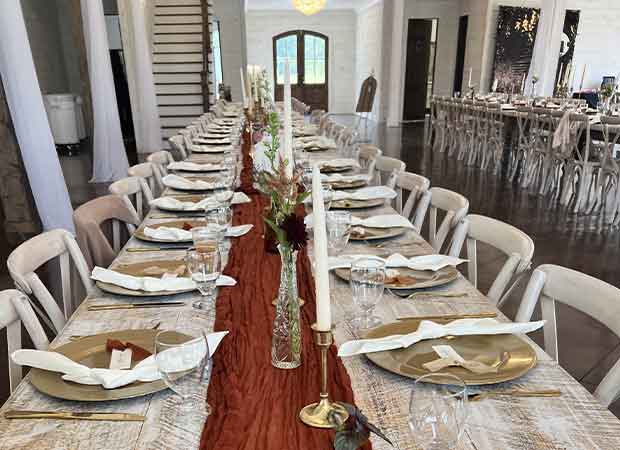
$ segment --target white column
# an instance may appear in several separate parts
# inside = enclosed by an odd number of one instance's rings
[[[539,76],[539,81],[536,86],[536,95],[543,96],[553,96],[555,78],[559,56],[560,46],[564,23],[566,10],[566,0],[542,0],[541,7],[541,13],[530,68],[527,79],[525,92],[532,95],[532,87],[531,80],[534,75]]]
[[[393,0],[392,41],[390,67],[390,82],[389,86],[390,94],[389,99],[387,124],[390,128],[399,126],[402,120],[404,90],[402,73],[403,71],[403,61],[405,57],[403,49],[404,31],[404,0]]]
[[[128,163],[122,135],[109,53],[107,34],[104,17],[103,6],[101,0],[81,0],[81,8],[88,63],[92,101],[94,129],[93,144],[93,175],[92,182],[108,182],[127,176]]]
[[[72,207],[45,110],[32,56],[27,33],[19,0],[1,0],[0,5],[0,72],[4,86],[13,124],[37,209],[44,229],[63,228],[73,232]]]
[[[152,70],[151,47],[147,32],[147,25],[148,19],[146,15],[150,13],[145,0],[119,0],[118,4],[123,44],[123,51],[125,59],[137,149],[138,153],[151,153],[162,149],[161,127],[157,104],[154,75]]]

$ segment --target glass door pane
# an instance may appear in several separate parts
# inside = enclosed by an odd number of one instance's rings
[[[317,84],[325,84],[326,80],[326,42],[323,38],[309,34],[304,34],[304,84],[308,85]]]
[[[291,75],[291,84],[297,84],[298,80],[297,55],[297,35],[293,34],[279,38],[276,42],[276,82],[279,84],[283,84],[284,80],[284,72],[285,62],[288,61]]]

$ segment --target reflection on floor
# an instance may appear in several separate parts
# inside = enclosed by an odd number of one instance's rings
[[[368,130],[369,140],[378,143],[386,155],[400,158],[407,163],[407,170],[427,176],[433,185],[458,191],[469,199],[471,212],[486,215],[512,224],[531,236],[536,246],[533,267],[547,262],[576,269],[620,287],[620,230],[598,229],[596,217],[578,216],[550,204],[546,198],[529,194],[513,184],[492,174],[465,167],[460,163],[439,155],[434,155],[423,147],[423,126],[413,125],[400,128],[375,127],[371,122]],[[559,306],[558,311],[560,363],[573,376],[592,391],[612,365],[620,358],[620,340],[601,324],[570,308]],[[88,154],[76,157],[63,159],[62,163],[74,207],[93,197],[106,193],[106,187],[89,184],[90,162]],[[489,249],[479,248],[479,288],[485,293],[493,280],[502,257]],[[6,344],[0,341],[0,403],[4,400],[8,392],[8,379],[6,375]],[[502,309],[510,318],[515,316],[524,285],[516,291]],[[11,287],[8,278],[0,275],[0,288]],[[355,120],[349,116],[338,116],[338,120],[348,125]],[[618,401],[611,409],[620,417],[620,405]],[[539,333],[533,337],[542,345],[542,337]]]

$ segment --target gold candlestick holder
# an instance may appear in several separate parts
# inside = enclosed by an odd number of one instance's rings
[[[312,327],[315,334],[315,342],[320,351],[321,365],[321,389],[319,402],[308,405],[300,411],[299,416],[302,422],[311,427],[328,429],[337,427],[338,423],[343,423],[348,419],[349,415],[345,407],[336,402],[330,401],[327,385],[328,379],[328,365],[327,357],[328,351],[333,341],[333,336],[332,331],[318,331],[315,323]]]

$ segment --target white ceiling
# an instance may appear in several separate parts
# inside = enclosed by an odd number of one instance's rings
[[[246,6],[248,10],[279,10],[284,9],[289,10],[293,9],[292,2],[291,0],[246,0]],[[325,9],[329,10],[344,9],[352,9],[359,10],[372,3],[376,2],[378,0],[327,0]]]

